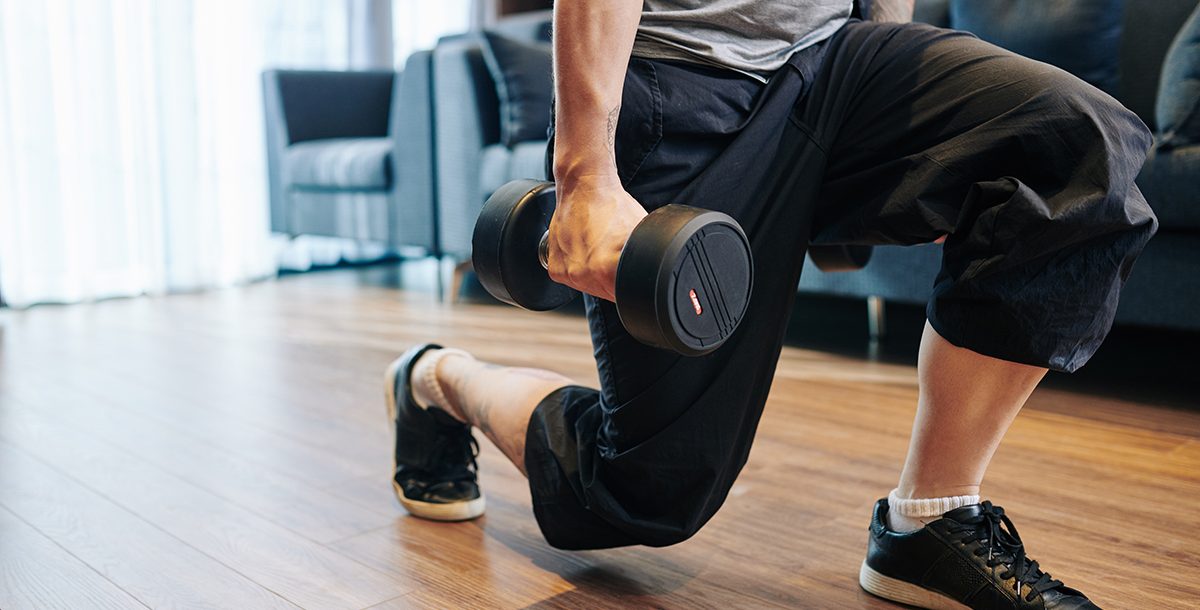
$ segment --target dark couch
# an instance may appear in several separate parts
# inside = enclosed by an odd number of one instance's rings
[[[1163,134],[1157,133],[1157,143],[1137,181],[1159,218],[1160,230],[1140,257],[1122,295],[1116,322],[1171,328],[1200,330],[1200,146],[1161,147]],[[1164,58],[1175,36],[1197,6],[1196,0],[1126,0],[1115,96],[1144,120],[1153,130],[1157,127],[1156,106]],[[874,297],[919,305],[927,302],[941,258],[940,245],[909,247],[877,247],[870,263],[863,270],[846,273],[823,273],[807,262],[799,288],[803,292],[859,297]],[[950,24],[950,0],[918,0],[916,19],[944,27]]]
[[[509,145],[501,144],[497,86],[486,65],[480,37],[467,35],[443,40],[434,51],[432,89],[435,112],[434,138],[438,172],[436,192],[441,223],[438,232],[443,251],[463,261],[469,258],[471,229],[483,201],[496,188],[509,179],[544,176],[545,140],[540,139]],[[1159,141],[1138,181],[1161,221],[1161,230],[1138,262],[1126,288],[1118,314],[1117,322],[1186,329],[1200,329],[1200,160],[1200,147],[1193,145],[1166,147]],[[1168,46],[1197,4],[1196,0],[1127,0],[1120,46],[1120,72],[1114,88],[1116,96],[1155,129],[1160,75]],[[799,291],[872,299],[871,311],[881,312],[880,299],[917,304],[927,301],[940,262],[940,245],[909,247],[879,247],[868,266],[856,272],[823,273],[807,262]],[[503,21],[495,29],[504,36],[529,41],[546,41],[548,14],[533,14]],[[943,26],[950,23],[950,0],[918,0],[917,19]],[[1044,0],[1003,0],[1012,6]]]

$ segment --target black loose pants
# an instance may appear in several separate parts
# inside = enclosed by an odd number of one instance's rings
[[[1111,327],[1120,289],[1137,255],[1156,229],[1156,220],[1134,183],[1152,139],[1141,121],[1109,96],[1056,68],[1015,55],[963,33],[923,26],[851,21],[831,39],[798,53],[765,84],[732,71],[633,58],[627,72],[616,143],[619,175],[628,191],[649,210],[673,202],[723,211],[740,221],[752,244],[756,272],[749,310],[738,330],[721,349],[701,358],[686,358],[641,345],[623,331],[614,304],[587,297],[586,305],[601,382],[600,390],[576,387],[556,391],[538,405],[529,424],[525,457],[536,518],[549,544],[568,549],[674,544],[694,534],[719,508],[746,460],[769,390],[807,246],[811,243],[920,244],[948,235],[927,314],[936,332],[955,345],[998,358],[1071,372],[1086,362]]]

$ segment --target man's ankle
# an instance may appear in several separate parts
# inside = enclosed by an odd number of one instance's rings
[[[975,496],[980,495],[981,486],[977,484],[916,483],[908,483],[901,481],[893,491],[896,497],[902,499],[911,499],[959,496]]]
[[[445,348],[430,351],[422,355],[414,365],[411,383],[414,399],[418,407],[425,409],[432,407],[438,408],[462,423],[469,423],[463,415],[453,396],[453,388],[446,380],[442,370],[444,362],[457,358],[462,358],[475,361],[470,354],[462,350]]]
[[[954,486],[940,489],[974,490],[975,493],[961,494],[940,492],[940,495],[917,495],[903,492],[898,488],[889,493],[887,518],[888,526],[896,532],[907,533],[922,529],[929,523],[938,519],[945,513],[961,507],[979,503],[978,486]]]

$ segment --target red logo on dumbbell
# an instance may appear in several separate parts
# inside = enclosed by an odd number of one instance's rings
[[[703,310],[699,300],[696,291],[690,288],[689,293],[696,315],[699,316],[702,314]]]

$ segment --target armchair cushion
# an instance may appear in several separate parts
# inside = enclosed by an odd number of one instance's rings
[[[510,147],[522,142],[546,139],[551,114],[552,78],[552,57],[550,45],[515,40],[490,32],[483,32],[483,56],[489,72],[495,82],[499,101],[500,133],[501,143]]]
[[[482,150],[479,200],[483,200],[504,184],[514,179],[548,179],[546,175],[546,164],[547,140],[543,139],[539,141],[524,142],[510,148],[500,144],[489,145]]]
[[[288,187],[301,190],[384,191],[390,189],[392,182],[391,169],[392,139],[384,137],[378,138],[336,138],[306,141],[289,146],[286,151],[284,164],[285,182]]]
[[[1137,180],[1138,185],[1158,217],[1162,231],[1200,231],[1200,145],[1193,145],[1165,148],[1159,143],[1151,152]]]
[[[1200,143],[1200,6],[1198,6],[1174,39],[1163,66],[1156,109],[1156,116],[1159,129],[1162,134],[1160,147],[1165,148],[1189,144]]]
[[[1025,56],[1057,66],[1109,93],[1115,93],[1117,88],[1123,0],[995,0],[984,2],[977,0],[951,0],[950,11],[952,28],[970,31],[983,39]]]

